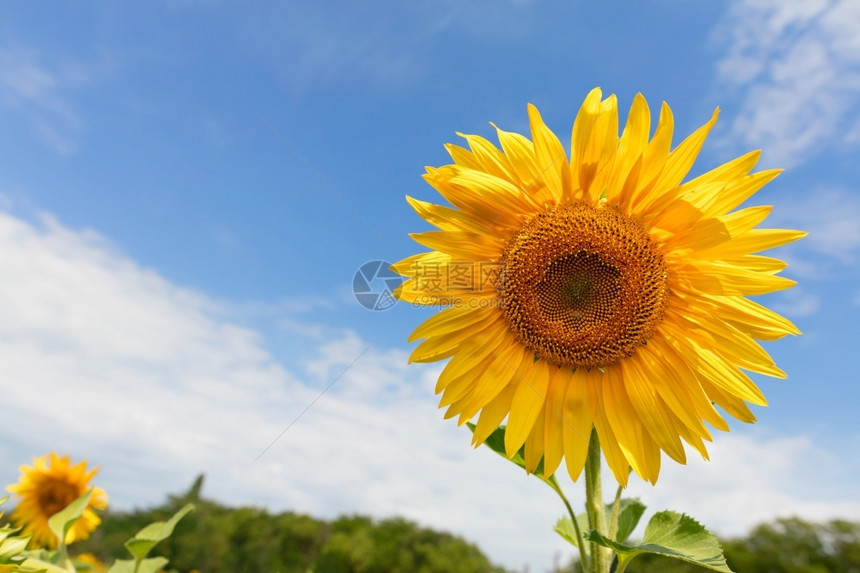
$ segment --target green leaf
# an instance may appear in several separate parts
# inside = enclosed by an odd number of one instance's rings
[[[107,573],[157,573],[163,569],[168,563],[168,559],[161,557],[155,557],[142,560],[136,570],[135,567],[136,560],[116,560]]]
[[[145,527],[136,534],[132,539],[128,540],[125,544],[137,562],[143,560],[151,549],[159,542],[169,537],[172,533],[177,522],[195,507],[189,503],[179,510],[167,522],[155,522]]]
[[[107,573],[134,573],[135,563],[136,563],[134,559],[116,559],[110,568],[109,568]]]
[[[625,542],[635,529],[645,510],[646,506],[640,502],[638,498],[624,498],[620,500],[617,525],[617,531],[614,540],[618,542]],[[608,503],[606,507],[607,513],[607,524],[611,522],[612,505]]]
[[[627,545],[607,538],[595,531],[590,531],[586,538],[590,541],[612,549],[618,554],[620,568],[624,566],[638,554],[649,553],[670,557],[692,563],[711,570],[726,573],[732,573],[728,567],[717,539],[694,519],[685,515],[669,511],[663,511],[654,515],[648,523],[642,542],[634,545]]]
[[[500,426],[485,440],[484,444],[492,450],[504,458],[525,469],[524,449],[522,446],[519,450],[512,458],[508,458],[505,447],[505,436],[506,426]],[[537,477],[557,487],[557,485],[553,476],[546,478],[543,473],[543,458],[533,473]],[[471,423],[466,423],[470,430],[474,433],[475,429],[475,425]]]
[[[25,550],[31,536],[27,536],[25,537],[12,537],[7,539],[3,539],[2,543],[0,543],[0,562],[6,562],[13,557],[19,554]]]
[[[32,558],[28,558],[19,564],[19,570],[23,573],[70,573],[74,572],[74,569],[63,568],[58,565],[41,559]]]
[[[572,520],[568,517],[564,517],[559,519],[554,528],[555,531],[575,547],[578,547],[578,542],[575,529]]]
[[[65,508],[49,518],[48,523],[50,529],[62,544],[64,544],[66,535],[69,530],[80,517],[88,505],[93,492],[92,488],[84,494],[72,502]]]
[[[579,548],[576,536],[576,529],[574,528],[572,520],[568,517],[563,517],[557,523],[554,530],[575,547]],[[587,515],[586,513],[579,513],[576,517],[580,532],[586,532],[590,530]],[[583,547],[586,559],[590,559],[590,544],[584,542]],[[587,539],[587,535],[583,535],[583,539]]]
[[[66,562],[61,565],[62,556],[58,550],[39,549],[26,551],[15,557],[12,561],[18,563],[20,573],[75,573],[75,569],[71,562]]]
[[[0,543],[4,542],[7,538],[14,537],[23,527],[14,527],[9,524],[4,524],[0,529]]]

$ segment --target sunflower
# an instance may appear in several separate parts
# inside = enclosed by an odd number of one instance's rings
[[[22,474],[18,483],[7,487],[8,491],[16,494],[21,498],[11,516],[18,526],[24,526],[24,534],[31,534],[33,544],[39,547],[53,548],[58,545],[58,541],[48,525],[49,518],[66,507],[72,502],[90,489],[89,484],[99,469],[87,470],[87,462],[83,461],[73,466],[68,456],[62,457],[52,454],[33,459],[33,466],[20,466]],[[92,508],[103,509],[107,506],[107,496],[103,490],[96,487],[88,505],[82,515],[70,529],[64,541],[69,544],[77,540],[86,539],[101,521]]]
[[[620,139],[616,98],[595,89],[588,94],[573,124],[570,159],[535,107],[527,107],[532,139],[496,128],[501,149],[482,137],[461,134],[469,147],[445,146],[455,163],[428,170],[424,177],[453,207],[406,198],[421,217],[439,229],[410,236],[431,250],[402,260],[392,268],[408,278],[395,295],[413,304],[447,306],[416,329],[409,340],[425,339],[412,352],[410,361],[427,362],[449,359],[435,386],[447,418],[458,417],[460,425],[478,416],[472,443],[479,445],[507,418],[505,449],[510,458],[523,447],[527,471],[534,471],[542,459],[545,476],[553,474],[563,461],[573,481],[582,473],[592,429],[596,432],[608,465],[619,483],[626,486],[630,470],[656,484],[663,452],[679,463],[686,463],[686,443],[707,459],[706,441],[712,441],[709,427],[729,431],[721,410],[746,423],[756,420],[746,403],[766,405],[765,398],[746,372],[786,377],[756,340],[774,340],[800,331],[788,320],[746,297],[786,289],[795,283],[778,275],[786,263],[757,253],[804,237],[805,232],[757,228],[772,207],[737,207],[780,173],[778,169],[751,173],[761,152],[751,152],[682,184],[718,114],[670,151],[674,116],[665,102],[650,140],[651,117],[645,98],[636,94]]]

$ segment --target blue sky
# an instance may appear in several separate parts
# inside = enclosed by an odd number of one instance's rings
[[[351,294],[352,275],[366,260],[398,260],[421,249],[406,234],[427,229],[405,202],[404,195],[438,199],[419,177],[425,166],[447,162],[443,146],[461,132],[491,136],[490,120],[509,131],[527,130],[526,103],[537,104],[548,124],[566,141],[577,109],[591,87],[617,94],[624,114],[636,92],[643,92],[654,112],[664,99],[674,110],[677,142],[721,108],[720,119],[693,170],[698,173],[752,149],[764,149],[760,168],[784,167],[786,172],[751,201],[775,206],[768,225],[808,230],[809,238],[778,251],[799,287],[762,300],[796,321],[804,336],[766,345],[790,379],[760,381],[771,407],[756,409],[760,422],[716,437],[711,462],[679,467],[668,461],[657,487],[631,485],[655,510],[668,506],[689,512],[722,533],[740,533],[758,520],[794,512],[811,518],[860,517],[857,404],[860,391],[854,363],[860,314],[857,261],[860,250],[860,39],[860,7],[847,0],[784,3],[774,0],[615,2],[481,1],[270,3],[183,2],[55,4],[50,12],[26,2],[4,3],[0,9],[0,367],[4,375],[3,483],[17,479],[16,465],[55,448],[101,465],[100,482],[120,509],[152,503],[190,484],[196,472],[208,472],[207,492],[225,503],[252,503],[331,516],[344,512],[399,514],[476,540],[495,562],[542,571],[565,546],[550,531],[560,509],[547,492],[487,453],[470,451],[465,430],[441,419],[432,390],[437,367],[406,366],[407,334],[429,313],[400,304],[385,312],[369,312]],[[335,384],[258,461],[252,461],[335,379]]]

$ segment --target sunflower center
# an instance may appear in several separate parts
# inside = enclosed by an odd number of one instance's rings
[[[38,503],[43,515],[52,516],[66,507],[79,496],[79,489],[73,484],[64,481],[52,480],[44,482],[38,495]]]
[[[498,288],[506,320],[520,342],[539,356],[558,366],[593,368],[607,366],[631,355],[652,336],[658,324],[662,321],[668,293],[666,264],[657,246],[640,223],[611,208],[596,208],[581,204],[559,206],[530,218],[509,242],[500,260],[501,270]]]

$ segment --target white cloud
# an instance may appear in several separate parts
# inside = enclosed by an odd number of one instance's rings
[[[207,493],[230,504],[255,503],[331,517],[342,512],[363,512],[381,516],[401,514],[436,527],[460,532],[483,546],[495,559],[516,563],[540,562],[547,548],[562,548],[549,531],[557,513],[550,494],[487,452],[473,453],[464,428],[442,422],[432,394],[434,368],[407,368],[404,350],[376,348],[352,333],[322,345],[305,368],[293,374],[270,358],[256,332],[223,321],[224,310],[202,294],[178,287],[133,262],[92,231],[71,231],[47,216],[34,224],[0,213],[0,369],[4,377],[4,458],[10,462],[0,472],[5,484],[16,479],[15,466],[54,448],[103,466],[99,480],[120,508],[159,502],[165,494],[186,488],[197,472],[207,472]],[[517,538],[524,526],[546,532],[512,549],[505,540]],[[310,403],[319,399],[257,462],[253,461]],[[322,398],[319,391],[364,351],[363,355]],[[506,491],[519,491],[522,495],[500,507]],[[524,517],[522,522],[502,519],[509,511]],[[543,499],[544,511],[533,511],[534,498]]]
[[[735,0],[715,35],[719,44],[727,47],[726,54],[718,64],[720,85],[739,92],[743,101],[732,125],[732,138],[750,146],[763,147],[768,163],[786,166],[797,164],[825,149],[829,144],[850,145],[856,138],[847,126],[857,121],[860,110],[857,103],[860,92],[860,44],[856,32],[860,25],[860,6],[854,0],[818,0],[803,2],[785,2],[781,0]]]
[[[4,373],[1,483],[10,483],[18,477],[14,466],[53,449],[102,466],[97,483],[107,489],[115,506],[126,508],[154,503],[187,487],[198,472],[207,472],[206,494],[229,504],[257,504],[329,517],[350,511],[382,516],[403,515],[426,525],[462,534],[507,567],[547,568],[560,550],[566,558],[573,553],[550,529],[564,511],[552,492],[485,448],[472,451],[466,430],[443,420],[432,393],[438,367],[407,366],[405,350],[378,347],[352,332],[318,345],[303,367],[279,365],[265,349],[261,334],[226,321],[224,309],[201,293],[180,288],[128,258],[95,232],[70,230],[48,216],[33,223],[0,212],[0,372]],[[668,461],[657,487],[632,486],[655,509],[669,507],[685,510],[722,532],[740,532],[758,520],[793,511],[811,517],[860,516],[857,497],[838,502],[829,492],[850,496],[856,461],[827,453],[849,446],[814,446],[808,438],[719,436],[712,449],[714,462],[682,468]],[[317,401],[269,449],[265,450],[313,401]],[[568,487],[577,506],[583,497],[577,485]],[[346,370],[323,396],[321,390]]]

